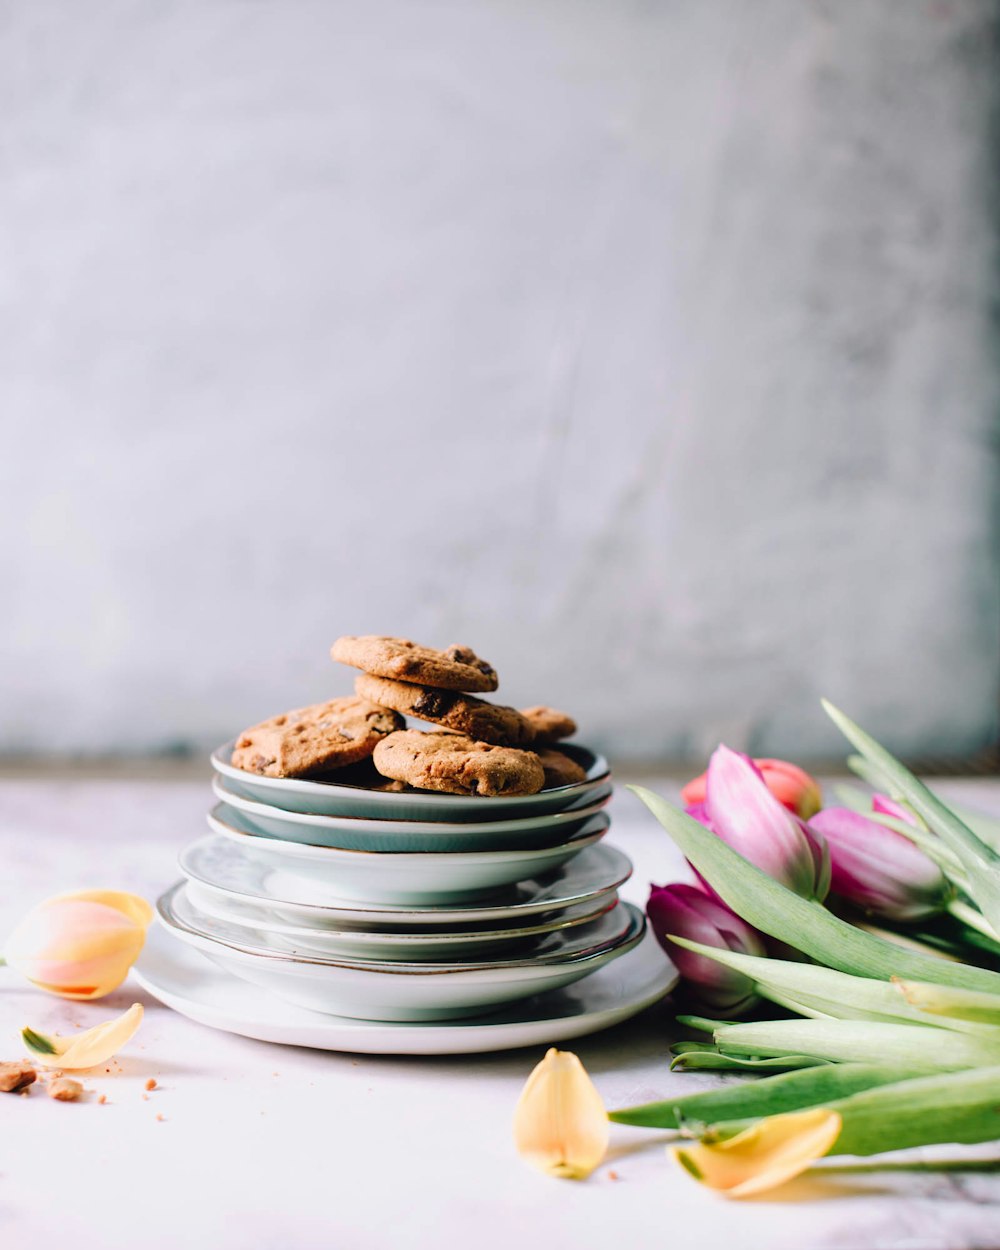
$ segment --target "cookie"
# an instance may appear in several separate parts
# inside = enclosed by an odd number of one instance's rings
[[[277,777],[302,777],[351,764],[371,756],[378,742],[402,726],[403,720],[397,713],[358,697],[344,697],[287,712],[245,730],[238,738],[230,760],[233,765],[248,772]]]
[[[542,764],[545,777],[545,788],[550,788],[578,784],[587,780],[587,773],[578,763],[563,753],[548,747],[536,748],[536,752]]]
[[[405,639],[371,635],[367,636],[345,636],[337,639],[330,651],[333,659],[360,669],[366,673],[391,680],[434,687],[448,690],[486,692],[497,690],[498,676],[488,663],[478,658],[471,649],[454,644],[442,651],[421,646]]]
[[[528,720],[514,708],[492,704],[471,695],[397,682],[361,673],[355,682],[356,693],[361,697],[407,715],[415,716],[480,741],[496,745],[520,746],[533,742],[534,732]]]
[[[548,743],[571,736],[577,729],[576,722],[565,713],[543,705],[521,709],[521,714],[531,725],[535,733],[535,741],[540,744]]]
[[[407,730],[391,734],[377,744],[373,757],[375,766],[381,773],[420,789],[465,795],[500,796],[535,794],[542,788],[545,780],[544,771],[538,756],[530,752],[478,742],[466,736],[447,732],[440,733]]]

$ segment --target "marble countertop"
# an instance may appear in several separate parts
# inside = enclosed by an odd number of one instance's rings
[[[142,1029],[109,1072],[85,1080],[94,1093],[81,1104],[59,1104],[41,1094],[0,1098],[0,1244],[35,1248],[285,1250],[322,1245],[338,1250],[437,1246],[505,1250],[512,1244],[604,1250],[612,1238],[675,1250],[729,1244],[754,1250],[848,1247],[870,1250],[982,1250],[999,1244],[1000,1146],[937,1149],[897,1156],[891,1166],[817,1169],[770,1196],[735,1204],[701,1188],[666,1157],[663,1134],[614,1125],[608,1161],[585,1183],[556,1182],[528,1168],[513,1150],[509,1123],[519,1090],[543,1048],[457,1058],[386,1058],[320,1052],[255,1042],[199,1026],[161,1006],[131,982],[100,1004],[72,1004],[28,987],[10,970],[0,970],[0,1060],[19,1056],[21,1026],[64,1032],[91,1024],[140,1000],[147,1012]],[[154,896],[174,878],[177,849],[203,831],[208,781],[0,779],[0,933],[7,933],[29,904],[66,889],[105,886]],[[668,1049],[675,1030],[668,1001],[623,1025],[573,1044],[610,1108],[694,1090],[719,1079],[703,1074],[670,1074]],[[678,877],[678,857],[665,834],[631,794],[619,791],[614,800],[611,838],[632,856],[637,872],[623,893],[641,904],[647,883]],[[1000,782],[943,783],[942,792],[1000,813]],[[933,1158],[953,1161],[947,1172],[920,1166]]]

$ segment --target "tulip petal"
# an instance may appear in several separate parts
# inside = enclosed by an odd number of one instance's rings
[[[22,1030],[22,1038],[26,1047],[41,1064],[48,1067],[76,1070],[93,1067],[105,1062],[118,1052],[136,1032],[143,1018],[143,1006],[135,1003],[130,1009],[121,1015],[74,1036],[44,1035],[27,1028]]]
[[[715,833],[733,849],[783,885],[806,898],[822,898],[825,874],[822,845],[810,836],[799,818],[788,811],[771,793],[754,762],[721,744],[712,755],[708,771],[706,807]]]
[[[86,890],[56,896],[48,901],[76,900],[101,904],[121,913],[136,925],[144,929],[148,928],[154,917],[153,907],[143,898],[127,892],[103,890]]]
[[[514,1137],[518,1152],[531,1164],[548,1175],[572,1179],[584,1179],[601,1163],[607,1150],[609,1126],[603,1102],[576,1054],[551,1048],[529,1076],[515,1110]]]
[[[691,1175],[708,1187],[722,1191],[732,1197],[749,1196],[775,1187],[798,1175],[830,1150],[841,1131],[842,1119],[837,1112],[821,1107],[768,1117],[730,1139],[714,1143],[702,1142],[693,1146],[672,1148],[671,1153]]]

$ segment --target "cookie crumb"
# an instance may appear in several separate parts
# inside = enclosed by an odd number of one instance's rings
[[[144,1087],[147,1091],[151,1091],[157,1088],[157,1082],[155,1078],[150,1077],[145,1083]]]
[[[165,1122],[165,1118],[163,1114],[157,1112],[156,1119],[159,1122]]]
[[[105,1094],[101,1094],[97,1100],[99,1104],[104,1105],[108,1102]]]
[[[32,1064],[26,1059],[6,1062],[0,1062],[0,1092],[12,1092],[19,1091],[31,1084],[37,1079],[37,1073]]]
[[[83,1093],[83,1086],[76,1080],[66,1077],[60,1077],[48,1082],[48,1092],[50,1097],[59,1101],[77,1101]]]
[[[609,1170],[607,1173],[607,1179],[612,1181],[616,1181],[620,1180],[619,1174],[614,1170]]]

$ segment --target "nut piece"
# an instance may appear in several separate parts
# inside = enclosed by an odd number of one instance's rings
[[[0,1092],[13,1092],[21,1089],[35,1082],[37,1075],[36,1070],[28,1060],[18,1060],[9,1062],[0,1062]]]
[[[49,1082],[48,1087],[49,1096],[60,1101],[75,1101],[83,1094],[83,1086],[77,1081],[68,1077],[59,1077]]]

